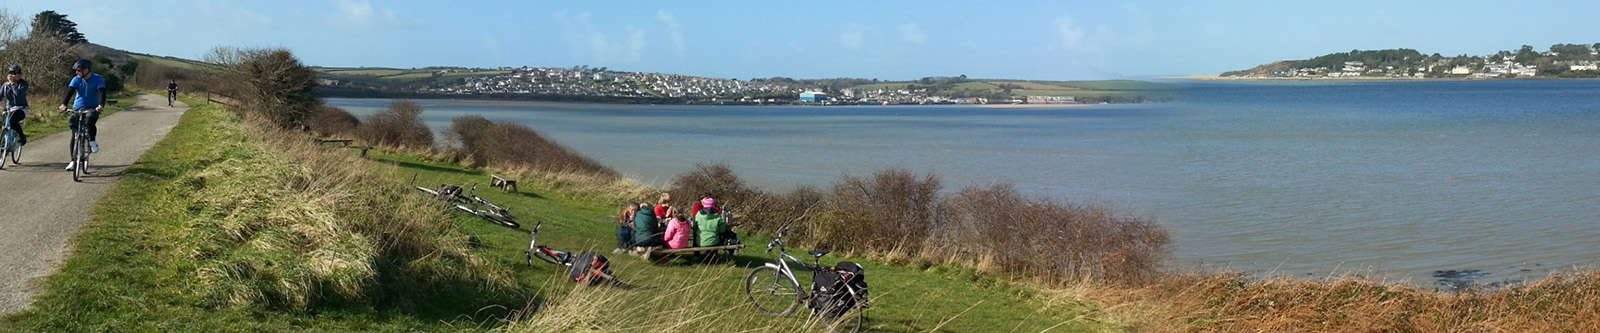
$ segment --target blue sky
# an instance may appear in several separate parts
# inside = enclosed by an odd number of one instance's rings
[[[287,47],[314,65],[414,67],[431,65],[494,66],[606,66],[614,69],[666,72],[737,78],[777,76],[906,79],[932,75],[1042,79],[1141,78],[1215,73],[1282,59],[1303,58],[1342,50],[1405,47],[1446,54],[1483,53],[1530,44],[1542,49],[1555,42],[1600,42],[1600,1],[1003,1],[721,1],[403,1],[325,0],[235,1],[215,0],[93,1],[88,0],[0,0],[2,8],[28,16],[47,8],[69,14],[91,41],[129,50],[193,58],[218,45]]]

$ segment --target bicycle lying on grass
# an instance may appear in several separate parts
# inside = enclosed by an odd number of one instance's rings
[[[476,216],[495,224],[514,229],[520,229],[520,225],[509,210],[475,194],[476,185],[465,190],[460,186],[447,184],[434,189],[418,186],[413,186],[418,190],[451,205],[457,210]]]
[[[803,303],[811,309],[813,316],[828,320],[830,330],[837,332],[861,332],[866,322],[866,309],[871,306],[863,268],[859,265],[851,262],[840,262],[833,267],[825,267],[820,264],[820,258],[827,254],[828,250],[815,250],[809,251],[815,262],[809,265],[788,254],[782,240],[788,228],[787,224],[779,229],[767,247],[769,253],[776,249],[778,253],[777,261],[754,268],[745,280],[745,293],[758,312],[771,316],[787,316]],[[801,289],[800,284],[790,264],[814,271],[810,293]]]
[[[609,265],[609,261],[606,257],[590,252],[585,252],[575,255],[569,252],[554,249],[547,246],[538,244],[537,239],[543,223],[535,223],[531,229],[529,246],[525,253],[527,265],[533,265],[536,258],[540,261],[567,268],[569,280],[584,285],[595,285],[605,283],[619,283],[612,274]]]

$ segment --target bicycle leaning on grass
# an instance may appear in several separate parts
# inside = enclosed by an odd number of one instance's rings
[[[583,252],[576,255],[566,251],[557,250],[545,245],[539,244],[537,240],[542,226],[542,222],[535,222],[531,229],[529,246],[525,254],[527,264],[533,265],[535,259],[567,269],[568,279],[576,283],[584,285],[615,284],[621,283],[612,274],[609,265],[609,261],[606,257],[590,252]]]
[[[812,315],[824,320],[829,329],[836,332],[858,332],[862,330],[867,318],[866,311],[870,306],[863,268],[857,264],[849,262],[841,262],[832,267],[821,266],[820,258],[828,254],[828,250],[812,250],[813,264],[807,264],[788,253],[782,241],[790,225],[786,224],[779,229],[767,247],[768,253],[777,252],[777,260],[754,268],[745,279],[745,293],[758,312],[771,316],[786,316],[793,313],[801,304],[805,304],[812,310]],[[794,265],[814,272],[810,291],[802,290],[793,269]]]

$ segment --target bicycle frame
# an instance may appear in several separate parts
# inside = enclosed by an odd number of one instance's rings
[[[793,262],[801,267],[809,269],[815,269],[815,267],[806,264],[801,260],[787,253],[786,248],[781,240],[783,236],[784,230],[780,230],[777,236],[769,243],[768,248],[769,254],[773,249],[777,249],[778,255],[776,263],[769,262],[762,264],[767,267],[771,267],[776,269],[797,286],[801,285],[798,280],[789,262]],[[799,293],[800,298],[804,298],[809,297],[808,291],[803,289]]]

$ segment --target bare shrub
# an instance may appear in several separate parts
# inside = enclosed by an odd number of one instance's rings
[[[497,168],[554,173],[572,173],[595,176],[603,180],[617,177],[616,172],[585,156],[580,154],[524,125],[511,123],[495,123],[478,116],[464,116],[453,119],[449,137],[475,166],[492,166]]]
[[[760,205],[763,194],[743,181],[730,167],[724,164],[698,164],[694,169],[679,175],[675,177],[668,192],[677,200],[690,201],[696,201],[706,194],[713,195],[723,206],[738,205],[745,206]]]
[[[359,127],[361,123],[359,119],[345,110],[337,107],[325,106],[315,115],[309,123],[312,131],[324,136],[333,136],[349,134]]]
[[[829,202],[829,214],[827,222],[813,225],[817,237],[847,248],[882,253],[919,247],[927,237],[938,204],[937,194],[941,186],[938,177],[931,174],[920,177],[905,169],[888,169],[877,172],[871,179],[847,176],[834,186]]]
[[[25,78],[31,82],[30,97],[36,107],[58,102],[66,90],[66,84],[71,78],[72,73],[68,69],[77,57],[70,52],[70,44],[59,39],[46,37],[29,37],[25,38],[0,41],[0,65],[16,64],[23,67]],[[33,112],[32,114],[43,116],[46,112]]]
[[[356,133],[359,138],[373,145],[405,149],[424,149],[431,148],[433,144],[433,135],[431,131],[420,118],[423,108],[414,102],[407,100],[399,100],[392,103],[388,109],[371,115],[357,127]]]
[[[462,153],[472,167],[482,167],[489,164],[491,156],[484,143],[483,138],[495,123],[480,116],[471,115],[453,118],[447,137]]]
[[[286,49],[243,49],[218,47],[206,59],[222,66],[220,78],[209,83],[219,93],[233,97],[240,102],[243,111],[257,114],[281,128],[292,129],[306,129],[311,116],[321,111],[322,103],[311,91],[315,87],[316,73]]]
[[[970,187],[940,202],[941,215],[931,229],[933,233],[926,241],[924,255],[944,261],[958,263],[996,273],[1055,282],[1082,280],[1129,282],[1145,281],[1158,275],[1160,262],[1166,253],[1169,237],[1164,229],[1149,220],[1120,215],[1102,206],[1072,204],[1025,198],[1010,185],[1003,184],[986,187]]]

